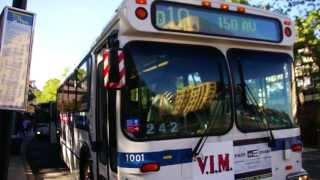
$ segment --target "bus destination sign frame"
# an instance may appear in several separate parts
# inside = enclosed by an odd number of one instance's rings
[[[240,13],[232,11],[225,11],[214,8],[205,8],[205,7],[188,4],[183,4],[174,2],[162,1],[158,1],[152,4],[152,23],[155,28],[162,31],[166,31],[186,33],[205,35],[214,36],[218,36],[259,41],[264,41],[268,42],[279,43],[283,40],[282,29],[282,24],[278,19],[274,18],[244,13]]]

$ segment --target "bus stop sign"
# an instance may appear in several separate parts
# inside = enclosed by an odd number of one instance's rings
[[[19,9],[11,7],[5,7],[1,15],[0,38],[0,109],[15,110],[26,110],[28,89],[29,73],[31,58],[31,54],[33,37],[35,14]]]

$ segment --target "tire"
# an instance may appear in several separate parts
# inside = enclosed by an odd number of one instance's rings
[[[80,180],[93,180],[93,176],[92,165],[91,161],[88,160],[88,159],[84,159],[80,161]]]

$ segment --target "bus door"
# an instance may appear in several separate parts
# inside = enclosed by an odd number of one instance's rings
[[[97,76],[96,101],[96,106],[97,104],[96,110],[97,120],[96,124],[97,136],[97,141],[99,145],[99,149],[97,153],[97,167],[99,179],[106,180],[113,179],[112,176],[116,176],[117,163],[116,132],[116,107],[114,106],[116,98],[116,90],[107,90],[104,86],[104,81],[103,76],[102,77],[104,65],[102,61],[98,66]]]
[[[97,73],[96,94],[96,116],[97,118],[96,125],[97,141],[100,147],[98,148],[97,157],[97,173],[98,179],[100,179],[105,180],[103,179],[109,180],[109,153],[108,149],[109,145],[108,134],[108,128],[107,115],[108,117],[107,108],[107,92],[105,88],[103,86],[103,78],[101,74],[102,74],[103,68],[103,62],[98,65]]]

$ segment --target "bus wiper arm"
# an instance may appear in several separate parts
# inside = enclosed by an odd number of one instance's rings
[[[246,83],[244,79],[244,77],[242,65],[240,61],[238,61],[238,66],[240,77],[241,87],[243,91],[244,91],[243,96],[246,96],[246,91],[247,91],[249,96],[253,101],[256,113],[263,122],[264,122],[264,116],[266,120],[267,130],[268,130],[270,139],[269,146],[273,145],[274,140],[274,136],[272,130],[270,126],[270,124],[269,120],[266,115],[263,106],[261,113],[258,109],[258,102],[254,96],[251,90]],[[247,101],[246,98],[245,101]]]
[[[194,157],[198,156],[202,149],[208,137],[208,134],[207,136],[209,129],[213,128],[218,118],[221,118],[221,116],[223,113],[222,111],[219,116],[216,116],[216,118],[215,119],[211,121],[209,125],[200,138],[197,143],[195,147],[192,152],[192,157]],[[223,109],[224,111],[224,107],[225,99],[220,103],[222,104],[218,103],[217,104],[215,110],[214,108],[214,113],[217,115],[217,114],[219,110],[219,106],[221,106]],[[220,102],[219,99],[218,102]]]
[[[274,137],[272,129],[270,126],[270,123],[268,117],[266,116],[264,108],[262,106],[261,115],[260,113],[257,107],[258,107],[258,103],[251,90],[248,86],[246,86],[248,93],[251,97],[251,98],[254,102],[255,104],[255,108],[257,113],[256,113],[260,118],[263,122],[264,120],[264,116],[266,120],[267,129],[269,132],[270,138],[270,142],[273,143],[268,145],[271,145],[273,144],[275,138]]]

